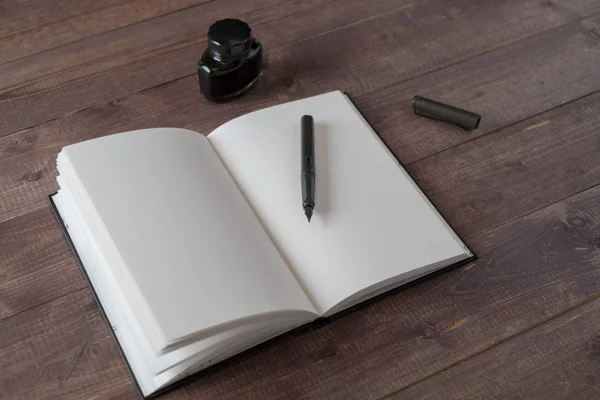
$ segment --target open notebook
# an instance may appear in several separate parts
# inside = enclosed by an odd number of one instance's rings
[[[143,396],[148,396],[193,373],[266,340],[321,317],[327,317],[419,277],[474,257],[460,240],[381,141],[344,93],[336,91],[250,113],[223,124],[207,137],[189,130],[170,128],[146,129],[107,136],[65,147],[57,157],[59,191],[51,197],[62,224]],[[300,117],[310,113],[315,119],[316,209],[310,224],[302,211],[300,179]]]

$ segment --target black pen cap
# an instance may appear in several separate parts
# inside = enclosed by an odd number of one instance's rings
[[[419,96],[415,96],[412,101],[412,106],[414,110],[415,114],[450,123],[461,127],[467,130],[472,130],[478,127],[481,119],[481,115],[465,110],[461,109],[425,98]]]

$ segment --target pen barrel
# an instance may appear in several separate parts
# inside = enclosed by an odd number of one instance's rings
[[[302,204],[303,208],[308,206],[315,208],[315,191],[316,181],[314,173],[304,173],[301,175],[302,197]]]
[[[304,115],[301,119],[301,145],[302,173],[315,173],[314,152],[314,121],[312,116],[308,115]]]

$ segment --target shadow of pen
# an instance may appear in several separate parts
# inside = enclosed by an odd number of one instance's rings
[[[330,183],[330,163],[329,140],[329,130],[326,124],[315,122],[314,128],[315,152],[315,177],[316,181],[315,198],[315,215],[322,223],[326,223],[328,214],[330,213],[331,198]]]

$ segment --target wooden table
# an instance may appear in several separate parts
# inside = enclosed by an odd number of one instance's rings
[[[0,397],[4,399],[129,399],[137,395],[107,329],[47,203],[47,195],[56,190],[55,158],[63,145],[120,131],[157,126],[185,127],[207,133],[230,118],[266,106],[336,89],[347,90],[386,142],[458,232],[481,257],[478,261],[409,287],[314,331],[290,335],[223,363],[196,377],[190,384],[165,396],[169,399],[308,399],[600,399],[600,27],[599,0],[368,0],[169,0],[5,0],[0,6]],[[211,105],[200,97],[194,68],[205,46],[207,26],[224,16],[245,19],[266,48],[268,63],[264,79],[251,93],[230,104]],[[417,93],[483,114],[481,128],[471,133],[412,115],[410,100]]]

